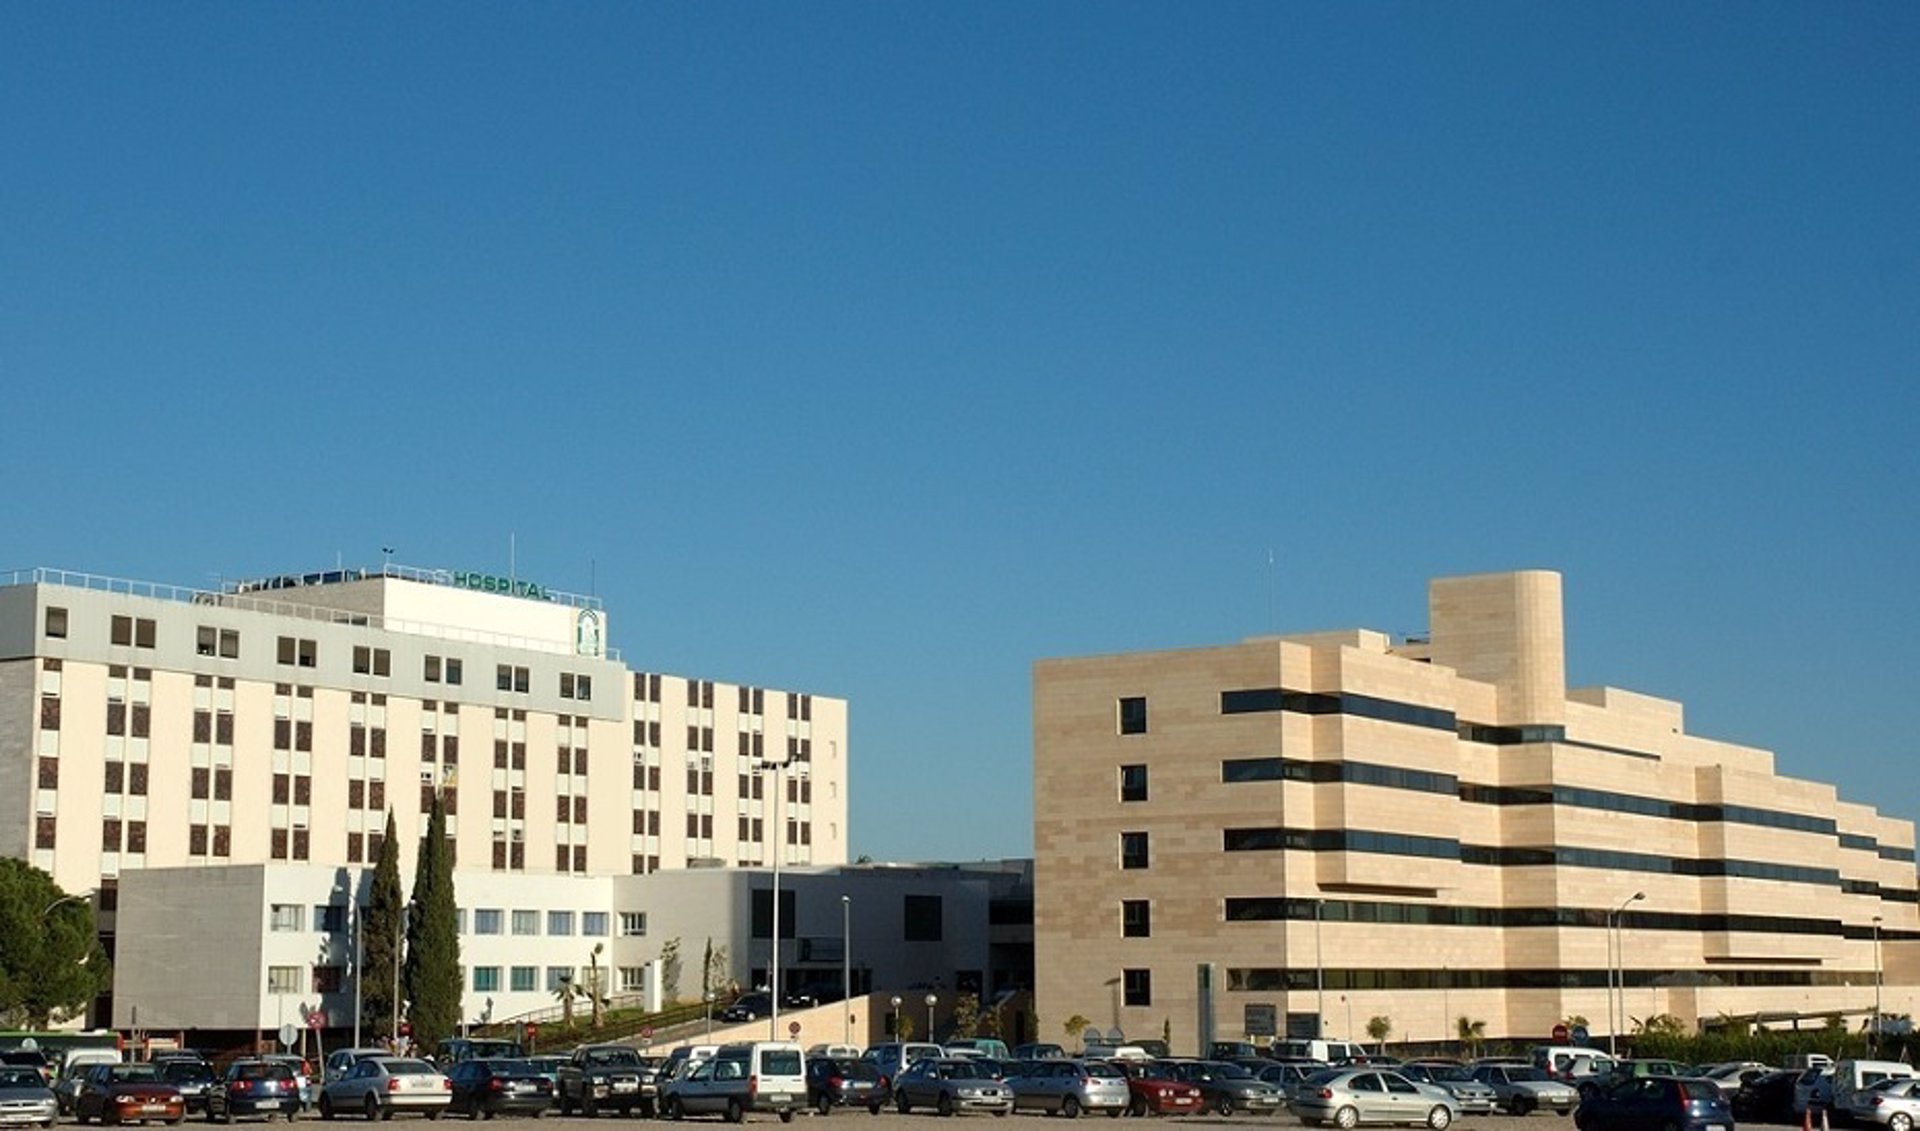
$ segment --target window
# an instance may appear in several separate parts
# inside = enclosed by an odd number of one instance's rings
[[[498,935],[502,934],[503,914],[502,909],[492,909],[483,908],[474,910],[474,934],[479,935]]]
[[[268,980],[267,993],[272,994],[299,994],[305,992],[304,969],[299,966],[270,966],[268,970]]]
[[[132,617],[116,615],[111,617],[110,626],[110,642],[114,645],[123,646],[132,645],[133,630]]]
[[[513,966],[510,972],[510,989],[514,992],[533,992],[536,988],[538,975],[536,966]]]
[[[61,607],[50,607],[45,610],[45,623],[44,627],[45,635],[50,638],[66,638],[68,634],[68,609]]]
[[[516,910],[512,912],[511,928],[514,936],[534,936],[539,934],[539,912],[532,910]]]
[[[445,660],[445,682],[450,685],[462,685],[462,660],[450,657]]]
[[[336,965],[314,966],[312,973],[311,992],[317,994],[340,993],[344,985],[345,966]]]
[[[480,966],[473,968],[473,977],[472,988],[475,993],[492,993],[500,991],[501,968],[496,966]]]
[[[330,904],[328,905],[316,905],[313,910],[315,927],[319,931],[327,933],[344,933],[347,929],[348,923],[347,906],[343,904]]]
[[[503,664],[496,668],[496,689],[503,692],[512,692],[525,693],[529,690],[530,677],[529,668]]]
[[[904,940],[909,942],[930,941],[941,941],[943,934],[943,902],[941,896],[915,895],[909,894],[904,897]]]
[[[645,967],[620,967],[619,972],[619,990],[623,993],[639,993],[645,990]]]
[[[647,912],[621,912],[620,916],[622,937],[644,937],[647,933]]]
[[[1143,734],[1147,732],[1147,701],[1145,697],[1127,697],[1118,700],[1118,732],[1123,735]]]
[[[1143,802],[1148,800],[1148,770],[1145,764],[1133,764],[1120,766],[1120,798],[1122,802]]]
[[[272,904],[271,909],[271,930],[277,932],[296,932],[304,929],[304,906],[293,904]]]
[[[603,937],[609,934],[609,915],[605,912],[583,912],[581,918],[581,932],[582,936]]]
[[[1121,867],[1128,870],[1145,869],[1149,866],[1149,853],[1148,834],[1144,832],[1125,832],[1120,835],[1120,847]]]
[[[1145,938],[1151,936],[1151,923],[1150,900],[1123,900],[1121,905],[1122,915],[1122,936],[1130,938]]]
[[[442,662],[441,657],[433,655],[426,655],[424,659],[423,677],[425,681],[437,683],[441,681]]]
[[[570,911],[549,911],[547,918],[547,935],[552,936],[571,936],[574,932],[574,914]]]
[[[276,659],[279,664],[311,668],[317,666],[317,644],[314,640],[280,636],[277,640]]]
[[[563,986],[572,982],[574,973],[572,968],[568,967],[548,966],[546,970],[546,991],[550,993],[556,992]]]
[[[1123,1004],[1127,1006],[1148,1006],[1152,1005],[1151,971],[1147,969],[1124,969],[1123,974]]]

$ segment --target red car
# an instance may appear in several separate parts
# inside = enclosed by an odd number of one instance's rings
[[[185,1103],[180,1089],[167,1081],[160,1065],[149,1063],[101,1064],[89,1070],[74,1097],[73,1108],[77,1121],[83,1125],[97,1119],[103,1123],[120,1124],[156,1120],[178,1125],[185,1119]]]
[[[1129,1114],[1133,1116],[1191,1114],[1203,1111],[1205,1105],[1201,1089],[1196,1085],[1163,1075],[1151,1062],[1116,1060],[1111,1062],[1126,1076],[1130,1094]]]

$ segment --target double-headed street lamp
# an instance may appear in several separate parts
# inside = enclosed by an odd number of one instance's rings
[[[1881,1025],[1882,1009],[1882,993],[1883,971],[1881,953],[1881,927],[1883,920],[1881,916],[1872,916],[1874,955],[1874,1007],[1872,1023],[1869,1033],[1869,1043],[1871,1048],[1877,1051]]]
[[[928,1025],[925,1039],[932,1042],[934,1033],[934,1011],[938,1001],[938,995],[929,992],[924,1000],[928,1010]]]
[[[891,1034],[897,1041],[899,1038],[899,1011],[902,1004],[902,998],[897,994],[892,996],[890,1001],[892,1016]]]
[[[1609,960],[1608,975],[1609,1056],[1616,1054],[1616,1031],[1625,1020],[1623,935],[1621,929],[1623,914],[1629,904],[1646,899],[1645,892],[1636,892],[1622,901],[1619,906],[1608,913],[1606,921]],[[1616,1015],[1616,986],[1618,991],[1619,1009]]]
[[[780,867],[785,848],[785,811],[782,772],[787,765],[786,761],[763,760],[760,764],[761,771],[769,770],[773,772],[774,799],[772,883],[771,956],[769,973],[770,1023],[770,1039],[779,1040],[778,1020],[781,1001],[780,976],[781,949],[780,926]]]
[[[843,996],[841,1006],[843,1014],[843,1043],[851,1045],[851,973],[850,950],[850,896],[844,893],[841,897],[843,909]]]

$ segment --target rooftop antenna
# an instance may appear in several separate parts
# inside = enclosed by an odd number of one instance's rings
[[[597,596],[597,559],[590,558],[590,573],[589,596]]]
[[[1278,633],[1278,628],[1275,613],[1275,550],[1270,546],[1267,552],[1267,611],[1270,633]]]
[[[395,553],[395,548],[388,546],[382,546],[381,549],[383,556],[382,577],[389,576],[391,560],[392,555]]]

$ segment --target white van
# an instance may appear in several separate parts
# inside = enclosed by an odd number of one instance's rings
[[[1349,1061],[1364,1060],[1367,1054],[1361,1046],[1353,1042],[1328,1039],[1289,1039],[1275,1042],[1273,1053],[1277,1056],[1293,1059],[1305,1059],[1333,1065]]]
[[[1864,1060],[1842,1060],[1835,1064],[1832,1076],[1832,1106],[1838,1111],[1856,1114],[1855,1097],[1881,1080],[1914,1078],[1917,1072],[1912,1066],[1894,1061]],[[1863,1102],[1856,1117],[1864,1117],[1867,1109]]]
[[[662,1088],[662,1110],[670,1120],[692,1114],[723,1114],[729,1122],[740,1123],[748,1112],[774,1112],[786,1123],[806,1104],[807,1090],[803,1051],[797,1043],[786,1041],[736,1042],[721,1046],[711,1059],[695,1063],[682,1075],[677,1075]]]
[[[1152,1059],[1146,1050],[1141,1046],[1132,1044],[1116,1044],[1101,1042],[1088,1042],[1082,1053],[1083,1058],[1115,1060],[1140,1061],[1144,1062]]]

